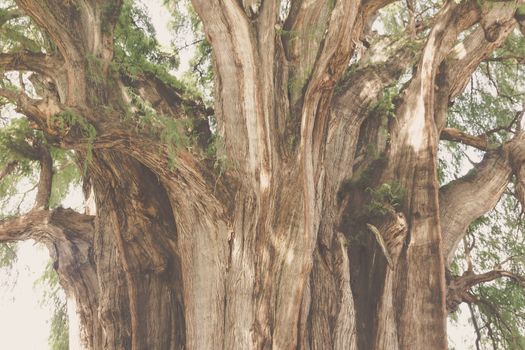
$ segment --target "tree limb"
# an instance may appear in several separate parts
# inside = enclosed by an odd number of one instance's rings
[[[59,57],[43,53],[36,53],[28,51],[21,51],[23,52],[9,53],[0,53],[0,67],[6,70],[33,71],[49,77],[55,77],[63,64],[63,63]]]
[[[474,309],[472,305],[472,303],[467,303],[471,316],[472,321],[476,334],[476,341],[475,339],[476,350],[481,350],[480,346],[481,334],[480,329],[478,325],[477,318],[476,318]]]
[[[57,229],[66,232],[66,234],[78,239],[88,240],[92,237],[94,226],[94,217],[78,213],[70,209],[58,208],[52,211],[39,209],[15,218],[0,221],[0,242],[11,242],[29,239],[34,239],[39,241],[45,238],[52,238],[57,236]]]
[[[450,141],[459,142],[465,145],[471,146],[483,151],[488,151],[488,141],[486,135],[474,136],[468,134],[458,129],[454,128],[444,128],[440,134],[440,139]]]
[[[441,65],[436,83],[437,89],[435,107],[435,118],[439,130],[444,127],[446,115],[450,101],[454,99],[464,88],[473,73],[484,59],[497,48],[501,46],[516,24],[514,14],[517,4],[501,2],[503,3],[483,4],[480,11],[475,10],[471,10],[470,21],[465,21],[466,27],[478,22],[482,23],[461,42],[455,45]]]
[[[492,281],[496,279],[504,277],[509,278],[519,283],[520,285],[525,286],[525,278],[506,270],[498,269],[476,275],[473,271],[466,271],[463,275],[452,278],[447,287],[447,310],[451,312],[455,311],[461,302],[472,302],[472,294],[468,291],[475,285]]]
[[[473,168],[468,174],[441,187],[439,195],[440,211],[440,218],[443,240],[443,251],[447,264],[451,262],[458,243],[465,234],[470,223],[494,207],[507,187],[512,175],[525,162],[525,140],[523,134],[519,133],[511,140],[496,150],[488,150],[482,161]]]
[[[49,96],[42,99],[34,99],[30,97],[24,92],[20,90],[13,90],[2,88],[0,88],[0,96],[1,96],[7,99],[16,106],[17,111],[25,115],[33,121],[38,124],[40,128],[44,130],[50,128],[51,117],[64,110],[65,108],[59,101]]]
[[[49,201],[51,194],[52,187],[53,167],[53,161],[50,152],[45,146],[41,145],[38,148],[40,159],[40,173],[36,196],[35,201],[33,208],[36,210],[42,209],[46,210],[49,209]]]
[[[387,87],[393,85],[415,58],[416,54],[409,46],[405,40],[392,41],[388,39],[384,39],[378,50],[388,47],[392,54],[387,56],[383,55],[384,61],[369,62],[364,67],[360,67],[341,81],[336,88],[334,96],[331,102],[331,114],[328,129],[328,136],[326,156],[328,164],[337,164],[337,167],[328,167],[327,172],[337,188],[343,180],[352,176],[359,131],[362,124],[370,114],[370,110],[381,97]],[[374,45],[368,50],[376,50]]]

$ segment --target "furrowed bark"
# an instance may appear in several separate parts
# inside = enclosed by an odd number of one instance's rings
[[[136,77],[113,74],[108,69],[112,56],[112,29],[117,13],[105,17],[101,1],[79,0],[76,6],[55,0],[36,2],[17,0],[21,8],[46,30],[57,46],[63,71],[53,73],[56,62],[38,54],[24,55],[17,62],[15,54],[0,55],[0,63],[11,69],[35,70],[44,88],[40,101],[24,94],[0,88],[0,95],[12,101],[43,131],[53,145],[74,150],[80,161],[92,157],[86,168],[96,200],[96,217],[76,217],[76,226],[47,229],[45,239],[53,254],[62,283],[79,305],[85,347],[96,349],[318,349],[369,349],[446,348],[444,255],[448,242],[464,235],[464,221],[481,213],[480,207],[457,219],[457,213],[466,211],[447,188],[438,189],[436,163],[438,136],[488,149],[483,137],[471,137],[451,128],[440,131],[448,101],[458,94],[474,67],[502,42],[514,23],[495,20],[512,12],[503,4],[489,13],[472,1],[446,3],[435,20],[421,52],[412,40],[379,38],[348,71],[349,61],[379,9],[390,1],[291,1],[288,18],[281,24],[280,1],[192,0],[213,49],[216,80],[215,107],[213,111],[192,100],[148,72]],[[202,135],[196,143],[175,150],[156,133],[149,134],[123,118],[130,99],[125,89],[130,87],[164,117],[179,120],[192,119]],[[500,160],[489,150],[475,177],[450,183],[464,197],[482,193],[484,206],[493,202],[488,192],[501,189],[523,164],[517,141],[501,148],[507,158]],[[208,123],[210,115],[217,119],[217,133],[226,146],[219,152],[233,164],[218,174],[203,156],[212,136]],[[51,223],[69,212],[59,209],[9,223],[11,239],[24,239],[33,228],[28,221]],[[60,112],[76,113],[97,130],[94,140],[84,136],[78,126],[63,130],[49,122]],[[416,65],[395,103],[394,119],[377,107],[385,90]],[[382,185],[404,188],[397,203],[383,203],[374,215],[368,209]],[[458,55],[457,36],[480,20],[484,31],[474,30],[463,42],[467,56]],[[90,61],[94,56],[100,64],[100,83],[89,78]],[[377,146],[377,154],[367,154],[368,146]],[[48,78],[57,85],[56,91],[45,84]],[[48,186],[42,185],[42,197],[48,198]],[[360,234],[366,235],[361,245],[355,241]],[[109,3],[117,12],[121,1]],[[188,116],[187,106],[197,115]]]
[[[391,43],[393,57],[397,57],[394,65],[387,65],[388,57],[384,57],[385,62],[373,62],[363,66],[336,87],[336,94],[332,102],[326,148],[326,164],[333,165],[326,168],[326,181],[324,197],[324,207],[321,219],[316,250],[314,254],[314,265],[309,282],[312,299],[310,312],[307,316],[310,330],[303,330],[311,340],[312,348],[333,347],[339,349],[347,349],[357,345],[355,324],[343,322],[347,313],[354,314],[354,297],[349,283],[340,283],[350,276],[340,275],[334,276],[334,272],[344,267],[335,263],[342,260],[349,266],[345,266],[350,274],[350,259],[347,250],[342,257],[337,257],[333,252],[340,251],[333,247],[341,245],[342,233],[336,238],[334,227],[340,227],[340,213],[333,210],[342,204],[338,202],[339,192],[342,184],[352,177],[358,136],[361,125],[368,116],[370,107],[379,99],[385,86],[393,84],[413,58],[414,52],[404,46],[404,41]],[[334,318],[337,322],[330,322]]]
[[[269,116],[264,114],[260,97],[263,93],[255,80],[260,77],[256,66],[257,58],[257,47],[253,38],[255,34],[244,11],[233,1],[227,1],[223,3],[216,1],[208,2],[196,0],[192,3],[203,21],[207,36],[213,48],[214,62],[217,74],[216,91],[216,104],[215,113],[218,125],[218,133],[224,138],[227,155],[239,161],[239,168],[264,189],[268,187],[272,160],[270,138],[272,134],[269,129],[270,123]],[[272,51],[268,52],[273,55]]]
[[[132,159],[113,152],[96,152],[90,170],[96,195],[97,217],[94,241],[94,259],[98,271],[97,275],[100,292],[100,322],[105,332],[104,347],[113,349],[124,348],[137,349],[157,347],[172,349],[181,348],[185,342],[184,306],[180,286],[183,285],[179,252],[177,245],[177,230],[170,204],[162,186],[151,172]]]
[[[452,46],[466,17],[457,17],[471,13],[471,3],[454,4],[448,1],[438,15],[425,45],[416,73],[403,94],[403,99],[396,112],[396,120],[390,127],[391,139],[387,154],[387,163],[378,184],[396,181],[405,191],[402,209],[405,213],[408,225],[407,242],[394,269],[392,287],[386,282],[386,296],[393,294],[397,300],[393,311],[387,307],[378,316],[379,320],[393,320],[385,329],[397,331],[387,333],[381,330],[381,322],[375,335],[374,345],[379,348],[392,347],[394,343],[400,348],[417,347],[446,348],[446,332],[445,287],[444,268],[441,252],[441,237],[439,217],[437,169],[437,141],[436,126],[434,122],[434,84],[438,66]],[[388,299],[382,298],[381,305],[387,305]],[[416,299],[423,302],[415,304],[409,302]],[[396,317],[389,317],[391,311]]]

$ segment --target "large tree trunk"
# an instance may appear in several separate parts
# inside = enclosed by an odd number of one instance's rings
[[[84,0],[75,8],[54,0],[38,2],[18,0],[19,6],[48,32],[60,51],[55,55],[19,54],[16,61],[1,57],[7,66],[33,65],[36,72],[55,82],[58,91],[39,101],[4,91],[3,95],[17,103],[20,110],[62,147],[76,150],[80,164],[87,164],[85,183],[96,195],[96,212],[89,216],[39,205],[25,217],[1,223],[2,240],[14,240],[32,237],[48,243],[65,292],[76,301],[81,322],[82,344],[90,349],[447,349],[445,261],[470,222],[490,208],[486,205],[473,210],[470,218],[453,217],[458,211],[447,189],[440,191],[437,175],[437,146],[444,123],[442,105],[457,95],[479,61],[502,42],[514,25],[513,10],[495,4],[491,11],[499,15],[497,36],[489,43],[475,31],[467,36],[467,49],[477,52],[466,62],[454,66],[454,46],[459,34],[479,21],[482,11],[475,1],[445,3],[419,52],[405,39],[382,38],[347,75],[343,75],[360,39],[370,30],[369,22],[388,1],[293,1],[286,22],[279,22],[280,1],[265,1],[201,0],[192,1],[212,46],[216,77],[215,119],[230,167],[218,174],[201,154],[209,139],[195,144],[192,149],[178,149],[174,167],[170,162],[170,147],[157,136],[141,132],[122,117],[129,99],[123,87],[134,87],[143,98],[172,119],[188,118],[206,125],[208,113],[200,103],[184,100],[177,91],[151,75],[130,79],[111,71],[113,23],[98,0]],[[81,125],[60,131],[50,123],[53,115],[72,110],[96,128],[96,139],[87,141]],[[416,67],[389,114],[376,106],[386,88],[395,84],[408,67]],[[494,188],[504,188],[511,172],[509,156]],[[103,79],[92,78],[91,57],[98,59],[97,72]],[[497,21],[486,10],[483,15],[485,28]],[[41,197],[48,197],[46,176],[41,176]],[[306,35],[312,26],[318,28],[315,35]],[[186,113],[190,104],[194,115]]]

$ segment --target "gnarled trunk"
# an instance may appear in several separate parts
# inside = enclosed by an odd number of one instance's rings
[[[437,147],[443,129],[446,109],[442,106],[458,94],[474,67],[492,50],[502,43],[514,25],[515,4],[482,9],[475,1],[445,2],[425,40],[381,38],[347,71],[357,43],[363,41],[378,10],[390,2],[382,0],[292,1],[286,21],[280,21],[280,1],[244,1],[192,0],[213,49],[216,83],[214,118],[224,146],[218,156],[228,159],[229,166],[218,172],[204,155],[212,134],[207,124],[210,113],[200,102],[186,100],[178,90],[149,73],[131,77],[111,69],[114,17],[98,0],[82,0],[77,7],[53,0],[38,2],[18,0],[19,6],[50,34],[59,51],[54,54],[3,55],[0,60],[15,70],[33,65],[40,81],[52,81],[57,87],[40,100],[0,89],[56,146],[75,150],[80,163],[86,166],[84,186],[95,194],[96,212],[86,216],[63,209],[48,210],[51,162],[46,151],[33,156],[43,165],[36,208],[26,216],[1,223],[2,241],[33,237],[48,243],[65,292],[76,301],[81,322],[82,344],[91,349],[447,349],[445,261],[470,222],[494,206],[490,203],[473,209],[467,218],[458,218],[451,187],[470,193],[476,190],[469,181],[460,181],[440,190],[437,175]],[[170,121],[191,120],[201,133],[191,146],[176,149],[159,134],[145,132],[124,117],[134,110],[128,88]],[[505,146],[507,156],[493,184],[484,193],[506,186],[513,168],[521,167],[520,137]],[[388,112],[378,107],[385,89],[397,83],[408,67],[414,70]],[[490,42],[476,30],[466,36],[466,49],[477,53],[458,58],[455,44],[461,33],[478,22],[483,15],[483,30],[493,29]],[[76,115],[64,129],[52,122],[65,113]],[[115,14],[122,3],[114,1]]]

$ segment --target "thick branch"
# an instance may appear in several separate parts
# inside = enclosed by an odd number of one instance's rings
[[[262,91],[258,80],[263,78],[258,75],[258,49],[253,26],[242,9],[237,2],[232,0],[218,1],[193,0],[193,5],[203,22],[206,34],[212,46],[216,69],[216,107],[216,115],[219,136],[224,137],[226,151],[229,156],[239,161],[239,170],[248,174],[255,187],[260,181],[266,186],[272,164],[272,152],[271,139],[275,134],[268,130],[273,123],[270,119],[274,116],[268,113],[261,99],[267,92]],[[272,47],[267,47],[268,54],[272,55]]]
[[[16,218],[0,221],[0,242],[10,242],[30,239],[41,240],[45,238],[49,239],[57,236],[56,229],[65,232],[73,238],[88,240],[92,239],[94,224],[94,217],[78,213],[70,209],[58,208],[52,211],[46,210],[35,210]]]
[[[459,142],[465,145],[471,146],[483,151],[488,151],[488,141],[486,135],[477,136],[473,136],[454,128],[444,128],[440,134],[440,139],[443,140],[451,141],[455,142]]]
[[[466,24],[470,25],[479,20],[481,24],[461,42],[454,47],[448,55],[446,59],[441,65],[439,74],[437,78],[437,87],[435,117],[439,131],[444,125],[449,102],[462,92],[468,82],[472,74],[483,60],[492,52],[497,48],[501,46],[516,24],[514,17],[514,13],[517,5],[513,3],[500,2],[500,3],[483,4],[478,18],[473,10],[471,21]]]
[[[25,115],[40,126],[40,128],[45,129],[50,127],[51,117],[64,110],[64,107],[56,100],[48,96],[46,98],[38,100],[30,97],[24,92],[20,90],[17,91],[8,89],[0,88],[0,96],[1,96],[7,99],[16,106],[17,111]]]
[[[78,42],[72,32],[72,28],[68,25],[71,20],[71,8],[72,4],[57,4],[51,0],[43,1],[17,0],[17,5],[33,19],[40,27],[45,29],[59,49],[66,61],[80,61],[79,51]]]
[[[510,159],[510,154],[519,152],[518,141],[513,141],[496,150],[488,151],[481,162],[474,167],[467,175],[451,182],[440,189],[440,218],[444,245],[443,250],[445,258],[449,264],[454,256],[456,247],[466,233],[468,226],[475,220],[490,210],[496,205],[511,179],[512,171]]]
[[[447,309],[449,313],[457,310],[457,308],[461,302],[472,302],[472,296],[469,291],[474,286],[483,283],[489,282],[499,278],[505,277],[514,280],[522,285],[525,285],[525,278],[508,271],[499,269],[490,271],[481,274],[477,274],[471,271],[465,272],[462,276],[454,277],[450,280],[447,289]]]
[[[5,70],[33,71],[49,77],[53,77],[57,75],[58,71],[63,63],[59,57],[41,53],[35,53],[27,51],[22,52],[12,53],[0,53],[0,66]]]
[[[291,8],[287,19],[284,25],[283,32],[281,36],[287,57],[290,64],[290,79],[292,86],[290,90],[290,102],[293,107],[298,102],[303,93],[303,89],[309,78],[320,48],[330,16],[329,1],[314,1],[296,0],[291,2]]]
[[[60,88],[63,93],[61,97],[63,103],[67,103],[72,106],[81,106],[94,91],[89,91],[86,81],[93,72],[88,72],[86,61],[96,59],[100,64],[100,73],[107,74],[110,62],[113,56],[113,28],[120,9],[121,0],[101,1],[90,0],[80,1],[69,1],[45,0],[40,1],[16,0],[17,5],[33,19],[49,36],[58,49],[64,60],[63,68],[67,79]]]

